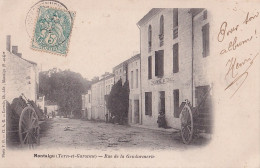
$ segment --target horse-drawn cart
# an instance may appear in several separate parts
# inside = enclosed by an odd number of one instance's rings
[[[201,99],[201,101],[198,105],[197,107],[192,107],[192,106],[188,100],[184,100],[186,101],[182,103],[179,109],[180,109],[181,132],[182,139],[183,143],[188,144],[192,141],[193,137],[196,136],[201,133],[206,133],[211,134],[212,132],[212,128],[213,124],[211,102],[212,104],[210,97],[208,96],[210,92],[210,88],[206,93]]]
[[[45,118],[43,114],[33,101],[28,100],[22,93],[20,97],[14,99],[11,105],[7,104],[7,140],[10,141],[9,144],[19,143],[21,147],[35,148],[35,145],[39,145],[40,141],[40,135],[39,118],[41,119]]]

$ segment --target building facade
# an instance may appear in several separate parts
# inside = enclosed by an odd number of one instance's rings
[[[114,74],[109,73],[105,73],[100,80],[95,83],[91,85],[91,119],[97,120],[101,120],[105,121],[106,119],[106,114],[108,114],[108,111],[106,107],[106,99],[111,90],[113,85],[114,85]]]
[[[105,120],[105,98],[104,100],[105,94],[104,80],[100,80],[93,84],[92,83],[91,90],[92,95],[91,104],[91,119],[98,120]]]
[[[121,78],[122,80],[122,84],[124,84],[127,79],[128,75],[127,61],[125,61],[121,63],[113,68],[114,77],[115,79],[115,83],[119,81]]]
[[[82,118],[90,120],[91,118],[91,90],[88,90],[87,93],[82,95]]]
[[[202,101],[203,97],[208,91],[211,86],[209,75],[207,70],[211,58],[210,54],[209,35],[209,22],[211,17],[205,9],[180,9],[174,8],[170,9],[164,8],[157,8],[149,11],[138,23],[140,29],[141,43],[141,98],[142,124],[153,127],[157,127],[157,120],[159,112],[165,113],[165,116],[167,125],[174,128],[180,128],[179,107],[181,103],[187,98],[193,106],[197,106]],[[209,102],[204,106],[210,106]]]
[[[106,76],[105,81],[105,114],[107,118],[105,119],[108,120],[111,116],[111,115],[108,109],[107,108],[106,104],[107,102],[108,97],[115,82],[114,74],[109,74],[111,75]]]
[[[6,100],[10,103],[11,103],[13,99],[18,97],[23,93],[27,99],[34,100],[32,101],[36,102],[39,88],[39,77],[37,64],[31,61],[27,60],[23,58],[21,53],[18,53],[18,46],[12,46],[11,48],[11,36],[7,35],[6,46],[6,53],[5,51],[6,59],[6,91],[7,89],[6,96]]]
[[[48,100],[45,102],[45,106],[47,114],[49,117],[54,117],[60,115],[58,114],[59,112],[59,107],[56,102],[52,102]]]
[[[140,88],[141,90],[140,81],[140,54],[137,54],[128,60],[128,71],[129,89],[130,90],[129,97],[129,101],[128,120],[129,124],[141,124],[141,106],[140,99],[141,101]]]

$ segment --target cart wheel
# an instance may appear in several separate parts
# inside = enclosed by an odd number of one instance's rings
[[[187,104],[183,109],[181,113],[181,132],[183,143],[188,144],[191,142],[193,134],[193,118],[191,110],[189,106]]]
[[[39,135],[40,131],[40,128],[38,122],[38,117],[36,114],[36,113],[32,107],[25,107],[22,112],[19,121],[19,136],[20,142],[22,147],[34,148],[36,146],[34,145],[39,145],[40,141]]]

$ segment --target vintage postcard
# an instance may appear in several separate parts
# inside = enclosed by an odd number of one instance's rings
[[[1,25],[0,30],[1,73],[0,154],[0,167],[8,168],[19,167],[66,167],[70,168],[79,167],[197,167],[230,167],[253,168],[260,167],[260,14],[260,2],[256,0],[221,1],[141,0],[73,0],[0,0]]]

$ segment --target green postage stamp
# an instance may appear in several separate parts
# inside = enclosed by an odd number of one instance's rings
[[[38,19],[37,17],[34,33],[34,36],[32,40],[32,49],[38,50],[42,51],[56,54],[66,56],[68,52],[70,36],[71,35],[75,13],[69,11],[52,8],[41,6],[39,9]]]

